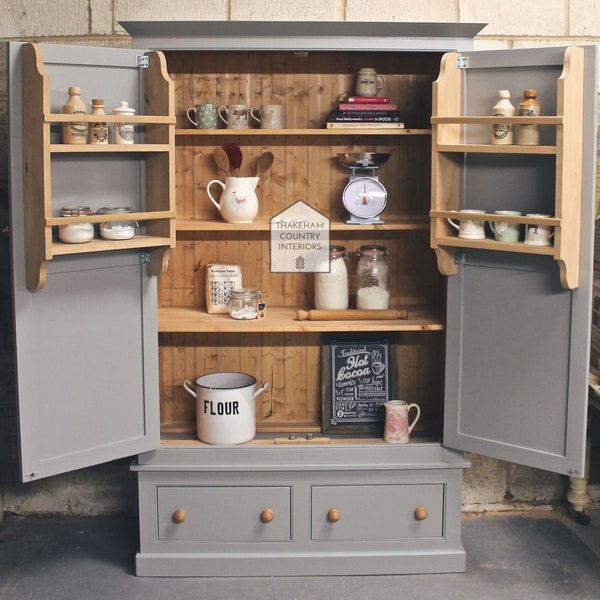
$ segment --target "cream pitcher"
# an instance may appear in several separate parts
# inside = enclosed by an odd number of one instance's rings
[[[228,222],[233,223],[249,223],[253,221],[258,212],[258,199],[255,192],[255,189],[259,181],[259,177],[227,177],[224,183],[216,179],[210,181],[207,186],[207,192],[211,201],[220,212],[223,219]],[[220,185],[223,190],[219,202],[212,196],[210,188],[214,184]]]

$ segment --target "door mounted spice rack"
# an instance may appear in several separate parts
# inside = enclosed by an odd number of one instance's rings
[[[503,251],[552,256],[558,262],[561,285],[568,290],[579,287],[579,275],[582,175],[582,147],[580,142],[583,128],[583,112],[582,97],[584,53],[582,47],[568,47],[565,52],[564,67],[557,81],[556,115],[533,117],[466,116],[462,114],[463,99],[460,92],[465,89],[466,70],[460,67],[459,54],[450,52],[443,57],[440,74],[433,87],[432,136],[432,173],[431,246],[436,252],[439,271],[447,276],[457,274],[459,266],[455,260],[456,248],[474,248],[489,251]],[[481,220],[543,225],[554,228],[553,246],[533,246],[520,242],[513,243],[499,242],[492,239],[466,240],[458,237],[446,220],[455,217],[465,201],[461,196],[461,183],[466,167],[465,157],[476,153],[480,154],[527,155],[555,155],[555,193],[552,216],[547,218],[499,215],[492,212],[478,215]],[[533,124],[556,128],[556,145],[525,146],[466,143],[468,127],[487,125],[491,128],[494,123],[521,125]],[[505,177],[509,175],[501,164],[496,170]]]
[[[127,145],[112,144],[100,145],[51,143],[51,125],[68,122],[98,122],[98,115],[68,115],[52,113],[50,105],[51,85],[50,76],[46,73],[42,51],[37,44],[28,44],[23,47],[23,142],[25,223],[26,283],[28,289],[35,292],[45,285],[47,262],[58,256],[131,249],[146,249],[150,256],[147,266],[148,275],[159,275],[166,270],[170,248],[175,247],[175,202],[174,165],[175,127],[173,82],[168,74],[164,55],[159,52],[148,53],[148,68],[144,70],[144,83],[147,115],[122,116],[102,114],[102,121],[109,123],[130,122],[144,127],[144,143]],[[127,215],[127,220],[145,222],[145,233],[128,240],[105,240],[97,239],[81,244],[67,244],[54,241],[53,230],[62,224],[95,223],[110,221],[123,221],[123,215],[94,215],[78,217],[53,217],[51,170],[54,157],[68,153],[78,156],[140,154],[145,164],[145,177],[135,196],[127,200],[127,204],[143,208]]]

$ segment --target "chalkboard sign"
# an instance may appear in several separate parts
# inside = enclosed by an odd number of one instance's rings
[[[382,432],[385,417],[383,404],[391,399],[390,354],[390,340],[346,341],[330,341],[328,360],[323,361],[327,366],[324,376],[323,421],[323,432]]]

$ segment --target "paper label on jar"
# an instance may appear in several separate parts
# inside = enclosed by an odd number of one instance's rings
[[[233,290],[242,288],[242,271],[240,265],[232,264],[213,263],[207,265],[206,290],[206,305],[208,313],[227,313],[230,297]]]

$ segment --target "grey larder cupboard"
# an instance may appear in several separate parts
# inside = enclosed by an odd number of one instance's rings
[[[566,49],[483,53],[469,52],[476,29],[458,25],[374,24],[367,35],[353,24],[191,23],[126,23],[136,45],[172,52],[236,51],[355,52],[358,39],[363,53],[445,52],[459,50],[459,99],[445,111],[434,99],[432,154],[432,244],[447,275],[444,441],[416,440],[405,446],[333,438],[329,445],[262,443],[229,447],[209,446],[172,434],[160,440],[156,278],[147,275],[143,248],[60,256],[48,262],[45,286],[34,293],[27,288],[22,145],[22,120],[40,117],[21,113],[21,44],[11,44],[9,55],[12,230],[22,476],[25,481],[137,453],[133,466],[139,480],[140,528],[139,575],[274,575],[442,572],[464,570],[465,562],[460,536],[462,470],[468,466],[461,449],[567,474],[583,473],[590,303],[595,143],[595,47],[585,47],[582,58],[581,126],[562,117],[558,85]],[[461,208],[510,209],[552,214],[557,239],[563,230],[560,178],[564,161],[561,144],[565,130],[581,142],[580,186],[568,196],[579,221],[577,286],[562,285],[557,256],[458,243],[444,227],[447,212]],[[134,196],[138,212],[145,212],[147,155],[108,153],[99,160],[61,152],[54,146],[56,166],[52,166],[53,209],[71,201],[102,206],[109,172],[124,169],[106,192],[126,205]],[[128,96],[145,105],[136,52],[43,46],[51,78],[52,112],[59,112],[66,88],[74,82],[90,88],[101,71],[107,97],[111,78],[124,77],[107,106]],[[558,115],[543,132],[542,151],[489,152],[489,123],[469,123],[470,115],[489,115],[489,97],[502,87],[519,90],[536,85],[544,99],[544,113]],[[96,56],[103,67],[86,74]]]

